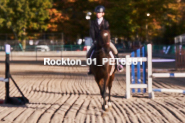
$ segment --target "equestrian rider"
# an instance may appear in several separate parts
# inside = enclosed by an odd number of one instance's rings
[[[95,42],[96,44],[96,40],[101,26],[102,27],[103,27],[104,30],[108,30],[109,29],[109,25],[108,21],[103,18],[103,17],[105,14],[105,7],[100,5],[96,7],[95,10],[97,18],[96,20],[92,20],[91,22],[90,31],[90,36],[92,39],[94,44]],[[113,44],[114,43],[110,42],[110,48],[115,56],[117,59],[118,57],[118,52],[116,48]],[[92,52],[95,48],[95,45],[92,45],[87,54],[87,58],[90,58]],[[118,66],[118,71],[121,71],[123,68],[123,66],[119,65]],[[87,73],[90,74],[91,74],[91,70]]]

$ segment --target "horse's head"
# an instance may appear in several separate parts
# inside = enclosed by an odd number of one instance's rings
[[[110,31],[108,30],[101,30],[100,33],[100,37],[101,37],[99,42],[101,46],[101,47],[108,48],[110,47]]]

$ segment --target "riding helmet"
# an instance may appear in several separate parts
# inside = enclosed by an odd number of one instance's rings
[[[100,5],[96,7],[95,10],[96,13],[100,13],[105,12],[105,7],[101,5]]]

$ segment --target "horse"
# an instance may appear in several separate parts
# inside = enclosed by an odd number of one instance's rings
[[[115,68],[111,68],[114,67],[116,66],[114,66],[109,64],[109,62],[104,63],[106,64],[102,64],[103,62],[103,58],[108,58],[106,59],[112,58],[109,52],[111,51],[110,48],[110,31],[108,30],[100,30],[100,32],[97,39],[96,40],[95,48],[92,54],[92,59],[96,58],[96,64],[91,64],[90,68],[94,76],[95,80],[98,85],[102,99],[102,109],[103,111],[107,111],[110,106],[111,108],[111,96],[110,96],[112,85],[114,79],[115,73]],[[106,95],[107,86],[109,91],[109,95],[108,104],[106,98],[107,93]],[[112,73],[110,76],[111,71],[113,72]],[[112,71],[113,70],[114,69],[114,71]]]

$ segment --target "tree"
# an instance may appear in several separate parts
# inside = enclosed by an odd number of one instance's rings
[[[97,3],[88,1],[89,0],[54,0],[54,4],[53,9],[54,9],[58,10],[55,12],[58,13],[54,16],[52,16],[52,20],[49,25],[50,30],[57,31],[65,33],[64,34],[65,39],[69,41],[65,43],[72,44],[76,41],[77,38],[84,38],[85,36],[89,36],[89,21],[85,19],[86,15],[87,12],[90,11],[92,12]],[[56,15],[60,15],[59,17]],[[54,29],[55,28],[57,29]]]
[[[177,2],[174,0],[162,0],[164,1],[158,0],[123,0],[117,0],[116,2],[113,0],[109,0],[109,4],[106,4],[105,3],[107,10],[106,17],[107,17],[109,21],[111,26],[112,34],[117,36],[120,37],[125,37],[123,38],[134,40],[137,34],[139,36],[141,40],[145,41],[146,35],[147,34],[146,25],[148,25],[148,31],[150,39],[154,38],[153,37],[162,35],[162,31],[164,30],[161,30],[164,26],[165,25],[174,21],[172,17],[176,15],[177,11],[172,7],[168,6]],[[147,17],[147,13],[151,13],[149,17]],[[102,2],[107,3],[107,1]]]
[[[28,32],[30,30],[47,30],[47,25],[46,21],[49,20],[49,10],[52,6],[52,0],[0,0],[0,28],[7,28],[12,30],[13,33],[14,31],[15,37],[16,39],[21,40],[26,39],[26,32]]]
[[[137,34],[143,42],[145,41],[147,32],[146,25],[148,25],[148,33],[151,41],[153,37],[162,36],[163,27],[169,23],[174,18],[172,18],[176,13],[173,7],[168,6],[177,2],[174,0],[162,0],[164,1],[158,0],[115,0],[75,0],[61,0],[54,0],[55,5],[55,9],[62,13],[62,17],[60,21],[56,20],[56,30],[64,32],[67,36],[68,34],[72,40],[76,39],[77,35],[81,33],[81,38],[84,35],[89,35],[89,26],[88,22],[85,18],[87,12],[90,11],[93,13],[92,18],[93,19],[95,18],[95,14],[93,12],[95,6],[100,5],[104,5],[106,9],[105,18],[109,21],[111,33],[112,37],[116,36],[117,37],[121,37],[125,39],[131,40],[135,40]],[[147,17],[146,13],[150,13],[150,17]]]

